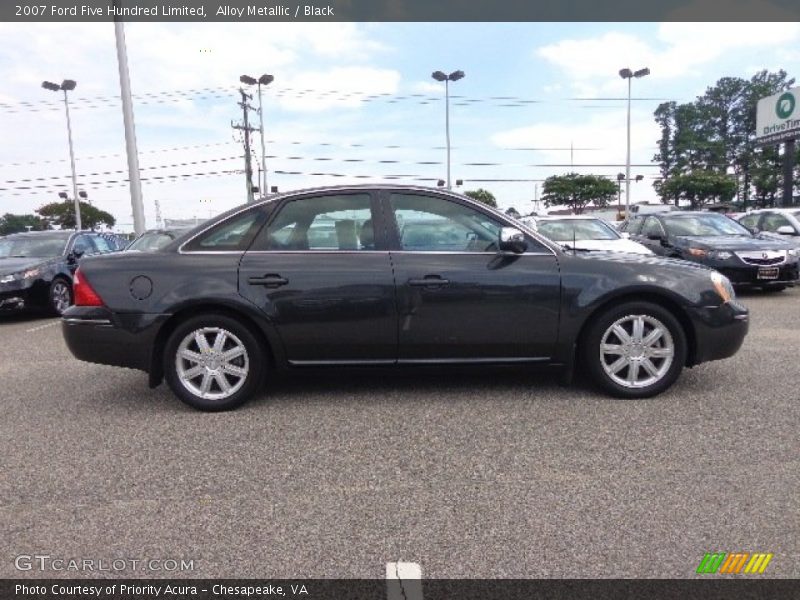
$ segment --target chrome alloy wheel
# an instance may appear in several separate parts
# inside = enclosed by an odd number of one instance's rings
[[[51,301],[53,309],[60,315],[71,305],[71,294],[69,286],[66,282],[58,280],[53,285],[51,289]]]
[[[249,371],[249,358],[246,348],[240,339],[227,330],[217,327],[205,327],[196,330],[185,336],[178,347],[175,358],[176,362],[176,371],[180,382],[189,392],[198,397],[209,400],[223,400],[233,395],[245,384]]]
[[[673,362],[675,353],[675,344],[668,328],[659,320],[649,315],[627,315],[614,322],[603,334],[599,348],[601,365],[607,376],[618,385],[628,388],[642,388],[650,386],[661,380],[669,370]]]

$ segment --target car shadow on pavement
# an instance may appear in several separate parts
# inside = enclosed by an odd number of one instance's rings
[[[8,323],[26,322],[47,319],[56,318],[56,315],[46,310],[29,308],[22,308],[24,309],[0,310],[0,325]]]

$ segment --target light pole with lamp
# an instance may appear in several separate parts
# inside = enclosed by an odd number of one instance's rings
[[[263,195],[266,195],[268,190],[267,183],[266,157],[265,148],[265,140],[263,114],[262,91],[262,85],[265,86],[274,81],[274,76],[269,74],[264,74],[257,79],[246,75],[240,76],[240,82],[249,85],[257,85],[258,89],[260,128],[261,149],[263,181],[258,182]]]
[[[71,167],[73,190],[73,195],[76,217],[76,230],[81,230],[82,226],[78,192],[77,187],[76,171],[73,147],[70,116],[67,92],[75,89],[77,81],[65,79],[60,85],[52,82],[46,81],[42,82],[42,87],[51,91],[63,91],[64,95],[64,102],[67,122],[68,138]]]
[[[455,82],[463,78],[465,74],[462,70],[457,70],[448,75],[441,71],[436,71],[432,73],[432,78],[440,82],[445,82],[446,94],[446,135],[447,157],[447,189],[451,191],[451,177],[450,172],[451,168],[450,154],[451,150],[450,143],[449,114],[449,81]]]
[[[626,165],[625,182],[626,180],[626,209],[625,220],[629,221],[630,191],[630,178],[631,156],[631,82],[632,78],[640,78],[650,74],[649,68],[645,67],[634,72],[629,68],[624,68],[619,71],[619,76],[628,81],[627,110],[627,142]]]

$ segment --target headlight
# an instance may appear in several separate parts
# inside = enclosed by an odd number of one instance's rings
[[[14,275],[8,275],[0,277],[0,283],[3,284],[12,282],[15,278]]]
[[[791,249],[787,250],[787,258],[795,258],[800,257],[800,248],[798,249]]]
[[[688,254],[692,256],[699,257],[704,257],[709,253],[705,250],[700,248],[688,248]]]
[[[734,255],[728,251],[718,251],[709,253],[709,257],[714,258],[721,260],[726,260],[732,257]]]
[[[715,271],[711,273],[711,279],[715,290],[725,304],[735,298],[735,293],[729,279],[720,273]]]
[[[28,279],[36,277],[40,274],[41,270],[39,268],[35,268],[23,272],[21,273],[20,278],[24,280],[24,279]]]

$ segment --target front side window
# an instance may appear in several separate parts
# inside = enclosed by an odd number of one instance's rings
[[[90,254],[96,252],[96,249],[88,235],[80,235],[75,238],[73,245],[73,252],[80,254]]]
[[[376,250],[376,245],[370,194],[342,194],[296,199],[286,203],[267,227],[261,233],[253,246],[253,250],[282,251],[355,251]]]
[[[646,237],[652,235],[664,236],[664,231],[659,221],[655,217],[651,217],[646,220],[642,229],[641,235]]]
[[[391,205],[397,225],[401,248],[407,251],[478,252],[496,252],[498,248],[499,232],[503,225],[499,222],[479,211],[452,201],[428,196],[405,194],[391,194]]]
[[[252,241],[266,218],[264,212],[258,208],[246,212],[238,214],[218,223],[188,242],[183,249],[187,251],[209,251],[213,252],[226,251],[244,251]]]
[[[102,236],[93,236],[92,240],[97,249],[97,251],[101,253],[105,253],[113,251],[108,239]]]
[[[630,233],[628,234],[636,235],[640,233],[644,219],[645,218],[636,216],[631,218],[628,222],[628,224],[621,230]]]
[[[758,214],[751,214],[743,217],[739,219],[739,223],[746,227],[750,229],[756,229],[758,224],[759,216]]]

